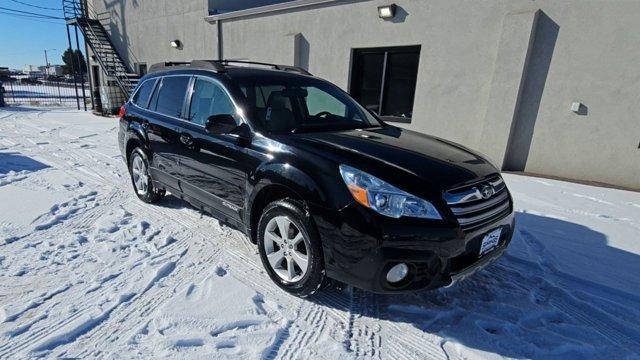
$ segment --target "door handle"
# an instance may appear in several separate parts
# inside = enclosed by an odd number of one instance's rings
[[[181,143],[187,147],[189,149],[195,149],[193,137],[189,134],[187,133],[181,133],[180,135],[180,139]]]

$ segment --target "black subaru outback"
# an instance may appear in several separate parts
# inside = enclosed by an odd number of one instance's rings
[[[360,105],[341,89],[298,68],[280,65],[227,61],[195,61],[188,63],[155,64],[140,81],[131,98],[120,110],[119,145],[128,165],[135,192],[140,199],[149,203],[157,202],[167,191],[247,234],[258,247],[263,264],[273,281],[283,289],[299,296],[311,295],[328,278],[374,292],[412,291],[449,285],[483,267],[503,253],[512,238],[514,225],[512,200],[498,169],[482,156],[454,143],[389,125]]]

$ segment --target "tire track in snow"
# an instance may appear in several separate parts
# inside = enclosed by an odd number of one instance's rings
[[[346,348],[358,358],[377,359],[381,359],[381,337],[379,333],[381,329],[379,321],[380,316],[379,305],[375,294],[355,288],[351,288],[351,293],[348,324],[347,329],[347,339]]]
[[[310,358],[316,355],[310,351],[310,346],[315,344],[321,336],[325,334],[325,329],[327,322],[327,318],[326,314],[322,308],[310,302],[304,302],[302,305],[303,310],[293,323],[292,328],[292,333],[285,345],[281,355],[279,358],[284,359],[293,359]]]
[[[385,327],[387,327],[390,335],[385,342],[387,351],[385,357],[392,359],[400,358],[407,359],[424,358],[446,360],[451,356],[445,352],[441,345],[441,339],[417,329],[413,325],[405,324],[399,324],[392,321],[385,321]],[[438,344],[433,341],[438,339]],[[433,340],[428,337],[434,338]]]
[[[118,310],[112,317],[111,321],[78,341],[68,353],[76,353],[79,358],[99,355],[102,349],[110,346],[119,341],[128,342],[142,326],[150,321],[150,317],[162,304],[170,299],[168,295],[182,290],[185,286],[184,278],[194,279],[192,274],[202,274],[203,278],[209,273],[205,270],[220,256],[220,250],[208,253],[209,257],[195,258],[185,257],[180,266],[174,265],[173,270],[169,275],[165,273],[167,265],[163,265],[158,273],[164,275],[162,287],[155,286],[159,279],[156,275],[153,281],[147,286],[148,290],[132,300],[130,306]],[[200,267],[196,268],[185,266],[184,261],[192,261],[200,259]],[[205,252],[201,250],[196,252],[202,256]],[[189,253],[194,250],[190,248]]]
[[[128,303],[137,294],[133,293],[126,293],[120,295],[116,301],[105,310],[96,315],[91,315],[77,319],[77,321],[69,322],[67,326],[60,328],[57,332],[53,332],[36,344],[30,351],[31,355],[51,351],[59,347],[73,342],[81,336],[87,333],[104,322],[110,317],[111,313],[124,304]]]
[[[398,324],[391,320],[385,320],[386,315],[382,309],[384,297],[356,289],[348,293],[334,289],[325,289],[306,299],[292,298],[273,284],[262,268],[262,264],[257,262],[257,255],[244,253],[239,249],[227,249],[226,253],[231,255],[229,263],[231,272],[237,279],[251,287],[274,298],[284,306],[301,301],[299,314],[289,315],[294,317],[292,327],[278,354],[275,358],[305,358],[298,353],[288,349],[299,343],[311,344],[320,337],[314,328],[307,325],[298,333],[296,322],[302,321],[298,317],[307,317],[313,306],[318,308],[325,314],[326,323],[331,325],[329,331],[325,331],[332,339],[343,342],[347,349],[351,348],[353,355],[359,358],[400,358],[412,359],[425,356],[435,359],[448,359],[439,343],[428,338],[418,329],[406,324]],[[390,340],[383,344],[381,335],[384,329],[389,330]]]
[[[39,307],[46,302],[52,299],[53,297],[66,291],[72,287],[72,284],[66,284],[61,287],[52,291],[48,292],[44,294],[38,298],[33,300],[27,304],[24,308],[14,313],[9,315],[5,313],[2,320],[0,318],[0,322],[14,322],[26,313],[31,310],[35,309]],[[3,311],[6,312],[6,309]]]
[[[0,358],[7,356],[19,354],[35,343],[39,343],[43,339],[48,337],[84,316],[95,309],[95,300],[106,298],[106,290],[104,291],[96,292],[92,295],[83,297],[84,302],[79,304],[74,304],[78,307],[74,313],[69,316],[60,318],[44,324],[36,323],[39,326],[34,330],[24,333],[25,337],[18,337],[11,342],[9,342],[3,347],[0,346]],[[71,294],[69,299],[61,299],[50,308],[44,311],[46,313],[53,313],[52,308],[76,299],[75,295]],[[53,319],[50,315],[48,318]]]
[[[191,255],[186,257],[183,262],[188,262],[193,266],[184,266],[174,267],[170,275],[163,280],[164,288],[146,292],[139,299],[135,299],[135,305],[126,310],[119,311],[109,325],[100,328],[88,335],[73,347],[85,349],[77,352],[79,356],[95,356],[99,349],[121,340],[128,341],[138,329],[149,321],[149,316],[168,299],[167,292],[175,292],[180,291],[180,287],[184,287],[184,278],[192,278],[194,274],[201,274],[205,276],[209,273],[205,270],[214,265],[222,251],[222,247],[207,240],[211,236],[219,236],[215,231],[220,229],[211,228],[206,232],[199,233],[195,231],[202,227],[202,218],[194,216],[192,210],[180,211],[156,205],[147,205],[136,201],[129,204],[130,206],[139,209],[139,214],[146,213],[145,218],[151,223],[166,223],[167,218],[175,219],[162,230],[168,231],[176,237],[183,237],[187,239],[195,239],[199,241],[177,241],[162,248],[164,253],[171,247],[171,252],[186,251]],[[190,228],[188,233],[175,234]],[[85,338],[87,342],[93,341],[95,342],[84,345]],[[94,339],[100,339],[97,344]]]
[[[17,353],[26,349],[28,345],[38,342],[63,328],[68,327],[70,323],[77,321],[81,317],[86,316],[87,313],[95,309],[95,301],[106,298],[110,292],[110,288],[105,288],[98,291],[93,291],[83,297],[82,303],[76,303],[73,295],[70,299],[61,299],[59,303],[71,303],[77,306],[76,312],[70,316],[54,320],[25,334],[26,337],[20,337],[0,348],[0,357],[13,353]],[[83,216],[75,217],[69,221],[64,223],[60,226],[53,227],[40,232],[35,232],[26,238],[34,236],[55,238],[60,233],[72,232],[79,229],[87,229],[91,227],[92,221],[104,214],[106,212],[119,206],[114,202],[120,192],[116,190],[108,197],[106,202],[100,207],[92,208],[91,214],[83,213]],[[88,287],[84,291],[85,293],[92,288]],[[47,309],[46,312],[51,312],[51,309]]]

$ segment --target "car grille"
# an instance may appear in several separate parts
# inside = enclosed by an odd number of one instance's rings
[[[511,210],[510,198],[505,184],[503,180],[499,175],[490,179],[471,185],[447,191],[444,194],[444,198],[464,231],[471,231],[478,228],[495,221],[509,214]]]

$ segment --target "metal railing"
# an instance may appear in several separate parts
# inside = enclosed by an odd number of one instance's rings
[[[104,13],[98,13],[83,0],[63,0],[63,4],[64,16],[68,24],[76,26],[80,29],[84,36],[86,42],[91,49],[97,62],[108,77],[113,78],[120,88],[127,96],[137,84],[137,75],[129,68],[127,64],[120,55],[111,41],[108,33],[99,18]]]

